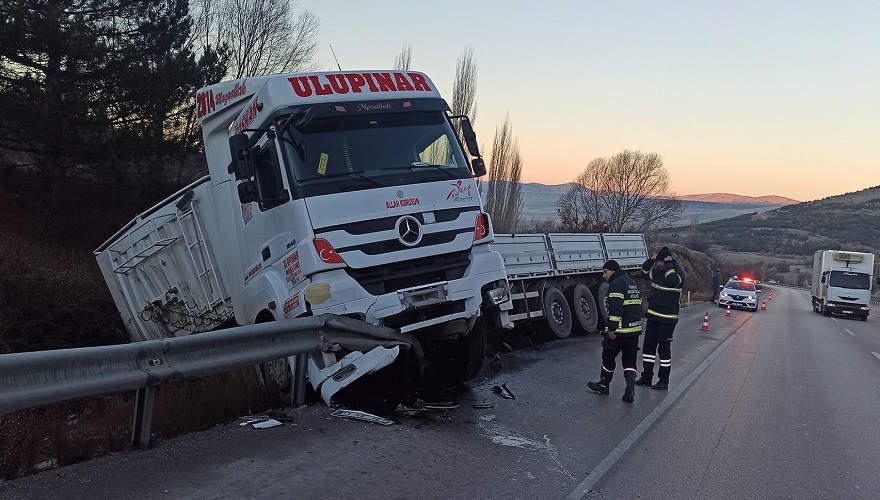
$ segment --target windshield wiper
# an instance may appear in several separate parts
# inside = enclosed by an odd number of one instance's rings
[[[375,179],[361,174],[356,172],[341,172],[343,173],[330,174],[303,180],[299,181],[301,183],[306,183],[317,180],[323,180],[344,177],[356,177],[367,181],[378,187],[386,187],[388,186]]]
[[[455,179],[459,178],[444,165],[439,165],[426,162],[417,161],[412,163],[408,166],[393,167],[380,169],[383,172],[397,170],[409,170],[413,171],[418,168],[426,168],[424,167],[432,168],[441,172],[450,179]]]

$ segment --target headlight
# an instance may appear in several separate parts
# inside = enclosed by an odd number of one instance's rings
[[[492,302],[493,305],[498,305],[506,302],[510,299],[509,290],[508,286],[502,286],[504,287],[499,287],[488,290],[487,295],[488,299]]]

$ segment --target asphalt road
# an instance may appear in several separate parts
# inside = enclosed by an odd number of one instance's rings
[[[313,499],[558,499],[709,498],[713,499],[792,498],[880,498],[880,418],[880,317],[872,316],[867,322],[823,317],[812,312],[806,291],[777,288],[765,311],[755,313],[735,311],[727,318],[723,310],[703,303],[684,309],[675,335],[671,386],[668,393],[638,386],[634,405],[622,402],[623,382],[619,366],[610,397],[589,392],[585,382],[599,378],[600,337],[593,335],[552,342],[505,355],[499,373],[486,366],[482,376],[456,396],[460,407],[450,410],[447,422],[400,417],[398,425],[385,426],[330,416],[333,409],[316,402],[292,411],[294,422],[265,430],[233,423],[157,444],[149,451],[134,450],[0,484],[0,499],[156,499]],[[505,399],[491,389],[504,382],[517,399]],[[358,395],[362,406],[344,408],[373,410],[384,406]],[[709,312],[709,331],[700,331],[705,311]],[[484,402],[493,408],[474,408]]]

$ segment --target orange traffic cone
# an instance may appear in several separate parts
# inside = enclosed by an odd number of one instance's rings
[[[766,311],[766,300],[765,298],[762,302],[761,309],[762,311]]]
[[[708,318],[708,310],[705,315],[703,324],[701,328],[699,329],[702,331],[709,331]]]
[[[771,291],[770,289],[769,294],[768,300],[772,300],[772,289]]]
[[[731,310],[730,305],[728,305],[727,310],[725,314],[726,317],[730,317],[731,315]]]

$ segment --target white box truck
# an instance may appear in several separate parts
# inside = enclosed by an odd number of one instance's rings
[[[874,255],[870,253],[836,250],[817,250],[814,255],[811,289],[813,311],[828,316],[835,314],[857,317],[865,322],[869,314],[874,265]]]

